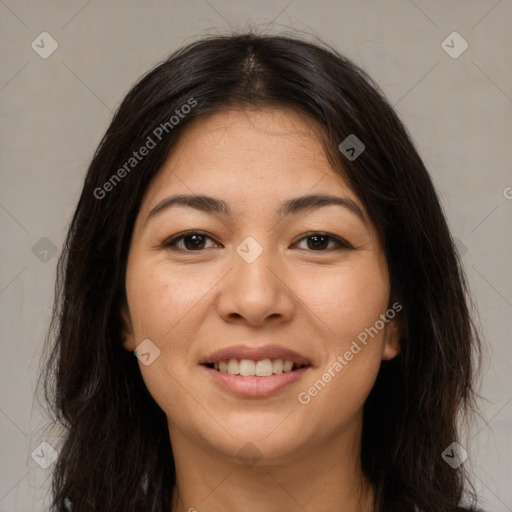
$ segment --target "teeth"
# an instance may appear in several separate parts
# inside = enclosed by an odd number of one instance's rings
[[[286,371],[291,371],[293,366],[293,362],[289,361],[284,361],[283,370]]]
[[[250,360],[242,359],[239,364],[239,369],[240,375],[245,376],[252,376],[256,374],[256,365],[254,361]],[[228,373],[229,371],[229,364],[228,366]]]
[[[238,360],[233,358],[227,361],[221,361],[215,362],[213,366],[215,370],[233,375],[266,377],[275,374],[280,374],[284,372],[290,372],[294,366],[293,362],[288,360],[278,359],[273,360],[267,359],[256,361],[245,359]],[[303,365],[297,365],[299,368]]]
[[[273,371],[272,361],[269,359],[261,359],[263,360],[257,362],[255,366],[256,366],[256,375],[259,377],[269,377],[272,375]]]
[[[227,365],[227,372],[233,375],[237,375],[240,373],[239,366],[239,362],[235,359],[230,359]]]
[[[283,369],[284,363],[282,359],[277,359],[273,361],[273,373],[278,374],[279,374],[283,372]]]
[[[257,362],[256,361],[255,368],[255,374],[258,376],[262,377],[271,376],[273,373],[273,365],[271,360],[269,359],[265,359]]]

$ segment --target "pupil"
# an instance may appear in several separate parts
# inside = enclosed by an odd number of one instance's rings
[[[188,235],[185,239],[185,244],[189,249],[190,247],[189,246],[196,249],[203,245],[205,241],[200,239],[204,236],[202,235],[195,234],[193,235]],[[190,240],[195,240],[190,245]]]
[[[313,235],[309,237],[309,240],[313,240],[315,242],[313,243],[312,247],[310,243],[310,248],[317,248],[315,249],[321,248],[327,244],[327,239],[329,238],[325,235]],[[320,239],[324,239],[320,241],[319,242]]]

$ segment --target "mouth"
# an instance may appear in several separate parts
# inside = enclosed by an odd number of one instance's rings
[[[254,376],[263,378],[271,376],[297,371],[310,365],[297,363],[291,361],[278,358],[273,360],[268,358],[259,360],[243,359],[239,359],[231,358],[231,359],[221,360],[210,363],[204,363],[205,366],[221,373],[226,373],[232,375],[238,375],[244,377],[250,377]]]
[[[218,350],[200,362],[200,363],[215,386],[227,393],[243,398],[266,398],[276,395],[293,384],[298,382],[313,365],[310,360],[295,351],[274,345],[270,345],[258,347],[243,345]]]

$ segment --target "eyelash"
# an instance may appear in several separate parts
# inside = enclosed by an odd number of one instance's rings
[[[188,236],[199,235],[213,240],[214,239],[207,234],[200,231],[187,231],[171,238],[165,241],[162,245],[163,248],[181,252],[186,252],[190,253],[195,252],[201,252],[206,249],[190,250],[176,247],[176,243]],[[326,237],[337,245],[337,248],[334,248],[322,250],[308,250],[311,252],[330,252],[334,250],[349,249],[354,249],[353,246],[341,238],[328,233],[320,232],[310,232],[305,234],[298,242],[300,242],[308,238],[318,235],[322,237]]]

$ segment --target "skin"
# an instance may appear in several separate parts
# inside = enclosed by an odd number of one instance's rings
[[[397,319],[389,321],[308,404],[299,403],[298,394],[308,390],[365,329],[373,325],[389,308],[390,290],[387,262],[376,231],[359,199],[328,163],[311,121],[289,109],[232,110],[196,118],[183,132],[179,142],[147,190],[134,226],[126,274],[125,349],[134,350],[143,340],[150,339],[161,353],[150,365],[138,364],[147,388],[167,416],[177,475],[177,486],[173,493],[173,511],[236,511],[267,512],[307,510],[329,512],[371,510],[372,488],[366,484],[360,468],[360,454],[363,404],[373,385],[382,360],[394,358],[399,352]],[[273,343],[292,349],[307,357],[312,363],[302,378],[273,396],[265,398],[240,398],[216,386],[199,361],[215,350],[244,343],[257,346]],[[363,220],[347,208],[333,204],[282,217],[277,212],[282,202],[291,198],[314,193],[350,198],[363,212]],[[176,194],[203,194],[225,200],[233,215],[203,212],[186,206],[173,206],[147,218],[150,211],[166,197]],[[234,250],[249,235],[264,249],[254,262],[248,263]],[[199,240],[199,251],[189,239],[177,241],[177,250],[163,244],[185,230],[199,230],[208,236]],[[333,237],[318,250],[308,237],[312,233],[329,233],[350,243],[353,249],[338,247]],[[255,454],[249,463],[238,454],[241,449]]]

